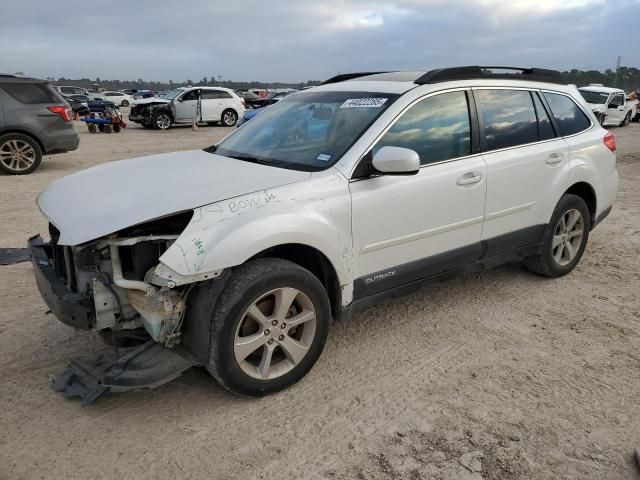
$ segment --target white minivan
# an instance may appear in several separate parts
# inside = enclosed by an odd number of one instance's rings
[[[123,390],[161,384],[193,365],[203,365],[224,388],[247,397],[271,393],[295,383],[312,368],[324,347],[331,321],[413,290],[432,281],[520,260],[534,273],[554,278],[567,274],[579,263],[592,229],[610,213],[618,188],[614,136],[601,127],[575,87],[564,84],[560,72],[537,69],[515,69],[516,73],[495,72],[489,67],[460,67],[426,71],[345,74],[279,101],[212,147],[107,163],[56,181],[38,196],[38,205],[50,224],[50,244],[35,236],[29,244],[38,286],[49,308],[61,321],[80,329],[99,330],[113,341],[131,332],[148,342],[111,364],[99,364],[91,371],[101,389]],[[73,367],[58,381],[58,389],[73,395],[88,372]],[[94,399],[101,391],[91,390],[85,398]]]
[[[170,91],[161,97],[154,97],[135,100],[128,119],[149,128],[168,129],[174,124],[189,124],[193,122],[218,123],[228,127],[234,126],[245,111],[245,103],[233,90],[220,87],[181,87]]]

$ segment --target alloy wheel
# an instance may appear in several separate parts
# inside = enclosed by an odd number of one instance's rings
[[[26,170],[30,168],[36,160],[36,151],[30,144],[22,140],[17,139],[13,139],[7,141],[0,146],[0,162],[8,169],[15,172],[18,172]]]
[[[584,233],[584,219],[579,210],[571,209],[564,213],[558,221],[554,230],[552,245],[552,255],[556,263],[561,266],[565,266],[572,262],[578,253],[582,244]]]
[[[170,127],[171,123],[171,118],[166,114],[161,114],[156,117],[156,124],[159,129],[167,129]]]
[[[223,118],[223,122],[228,126],[232,126],[236,123],[237,119],[236,115],[233,111],[228,111],[224,113]]]
[[[283,287],[267,292],[251,303],[244,313],[236,330],[233,349],[235,358],[243,373],[260,380],[272,380],[286,374],[299,364],[306,356],[313,342],[316,331],[316,310],[310,298],[302,291],[289,287]]]

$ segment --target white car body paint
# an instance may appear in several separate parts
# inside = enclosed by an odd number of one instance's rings
[[[126,101],[130,105],[134,104],[134,100],[133,96],[122,92],[112,91],[105,91],[101,93],[103,97],[106,100],[114,102],[116,105],[121,106]]]
[[[167,154],[102,165],[57,181],[40,195],[38,203],[43,213],[61,231],[60,244],[76,245],[112,233],[128,226],[192,208],[195,216],[175,242],[160,258],[159,276],[175,271],[185,281],[201,280],[208,272],[217,277],[221,270],[241,264],[261,251],[274,246],[295,243],[307,245],[321,251],[332,264],[342,287],[342,306],[351,303],[355,279],[373,275],[371,282],[394,275],[385,271],[396,266],[472,244],[530,226],[546,224],[565,189],[580,181],[591,185],[597,196],[597,216],[613,204],[617,190],[615,155],[602,143],[606,131],[600,127],[575,87],[543,83],[502,80],[467,80],[417,86],[411,82],[351,81],[316,87],[316,91],[365,91],[403,94],[383,112],[333,167],[319,172],[309,173],[259,165],[196,151]],[[359,161],[402,113],[418,100],[447,91],[488,87],[558,92],[569,96],[582,107],[593,124],[583,133],[421,166],[419,173],[412,176],[380,176],[356,181],[350,180]],[[457,183],[468,173],[479,179],[470,185]],[[135,103],[148,103],[155,99],[146,99]]]
[[[140,223],[248,193],[304,180],[310,178],[310,173],[268,167],[219,156],[200,150],[193,150],[112,162],[87,169],[55,181],[38,196],[37,203],[42,212],[61,232],[59,243],[63,245],[77,245]]]

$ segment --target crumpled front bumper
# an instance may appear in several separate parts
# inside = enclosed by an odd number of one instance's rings
[[[93,310],[91,302],[87,296],[71,291],[62,278],[58,276],[52,263],[51,254],[51,247],[48,243],[44,243],[41,236],[37,235],[29,239],[28,244],[29,255],[34,269],[34,274],[39,292],[50,310],[60,321],[75,328],[87,330],[91,329],[93,324]]]

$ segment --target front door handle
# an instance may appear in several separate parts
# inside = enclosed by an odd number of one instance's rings
[[[554,153],[547,158],[546,163],[550,165],[554,165],[562,162],[564,158],[564,154]]]
[[[468,172],[459,177],[457,181],[457,185],[462,186],[478,183],[482,180],[482,175],[476,172]]]

